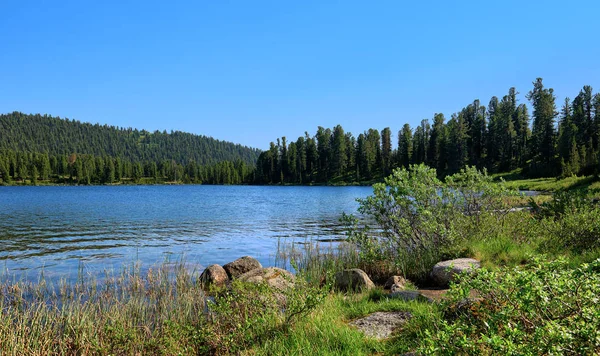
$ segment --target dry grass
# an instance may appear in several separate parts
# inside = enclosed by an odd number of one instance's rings
[[[114,276],[108,275],[103,284],[92,280],[69,284],[64,281],[54,285],[42,279],[39,283],[5,282],[0,285],[0,355],[43,355],[58,354],[62,355],[121,354],[198,354],[201,347],[195,340],[195,332],[204,322],[205,296],[192,274],[181,266],[164,265],[141,274],[138,267],[129,268]]]

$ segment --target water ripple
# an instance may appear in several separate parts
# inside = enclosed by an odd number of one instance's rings
[[[98,274],[108,267],[115,268],[134,261],[147,265],[181,259],[203,266],[213,263],[224,263],[246,254],[257,256],[264,265],[272,264],[278,238],[288,241],[304,241],[309,240],[334,241],[344,236],[338,220],[342,212],[353,213],[357,206],[355,199],[371,194],[371,189],[364,187],[257,187],[163,186],[109,187],[0,187],[0,258],[3,272],[20,277],[42,269],[46,275],[73,278],[83,267],[88,274]]]

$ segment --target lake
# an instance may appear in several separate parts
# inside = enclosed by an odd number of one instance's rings
[[[42,187],[0,187],[0,275],[21,279],[35,280],[42,272],[49,279],[65,278],[71,280],[81,273],[90,276],[101,276],[105,270],[118,271],[126,265],[138,262],[144,267],[166,262],[183,261],[200,270],[213,263],[223,264],[245,255],[255,256],[264,265],[273,265],[278,242],[290,243],[336,239],[344,236],[339,221],[342,212],[353,213],[358,206],[356,199],[372,194],[372,187],[342,187],[214,186],[181,185],[177,186],[64,186]]]

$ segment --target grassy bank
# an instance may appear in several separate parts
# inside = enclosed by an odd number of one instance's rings
[[[156,268],[142,274],[133,267],[101,284],[90,280],[71,285],[27,284],[8,281],[0,286],[0,354],[143,354],[356,355],[417,353],[429,355],[448,354],[596,354],[600,352],[600,310],[596,307],[600,293],[600,208],[593,200],[592,182],[576,184],[577,189],[558,189],[554,196],[532,202],[517,193],[515,183],[495,183],[494,179],[470,168],[441,182],[434,171],[421,165],[397,172],[382,184],[375,184],[372,196],[359,202],[363,219],[345,216],[348,241],[332,244],[289,245],[279,248],[278,263],[292,266],[296,272],[295,287],[282,291],[265,285],[234,282],[231,287],[202,291],[196,275],[182,268]],[[457,257],[472,257],[481,261],[483,269],[457,280],[441,302],[405,301],[391,298],[381,287],[362,293],[342,293],[332,288],[333,274],[347,268],[361,268],[378,284],[392,275],[402,275],[410,280],[408,288],[428,288],[431,284],[429,273],[436,262]],[[377,311],[410,312],[411,318],[389,338],[381,341],[368,338],[348,322]],[[512,210],[525,202],[531,204],[531,209]]]
[[[560,191],[578,190],[586,192],[595,196],[600,196],[600,177],[594,176],[580,176],[558,177],[536,178],[527,178],[522,175],[520,170],[516,170],[511,172],[492,175],[495,181],[505,180],[507,187],[523,190],[529,190],[550,193]]]

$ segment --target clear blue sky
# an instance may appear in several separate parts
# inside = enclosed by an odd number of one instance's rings
[[[332,127],[338,123],[356,135],[366,129],[390,127],[395,134],[406,121],[414,127],[422,118],[431,118],[436,111],[449,116],[477,98],[487,104],[492,95],[503,96],[512,85],[519,89],[521,102],[536,77],[543,77],[546,85],[555,88],[559,106],[565,96],[574,97],[585,83],[600,90],[600,0],[579,1],[346,1],[1,1],[0,2],[0,112],[44,113],[89,122],[148,129],[180,130],[207,135],[264,149],[280,135],[294,140],[308,130],[313,135],[317,126]]]

